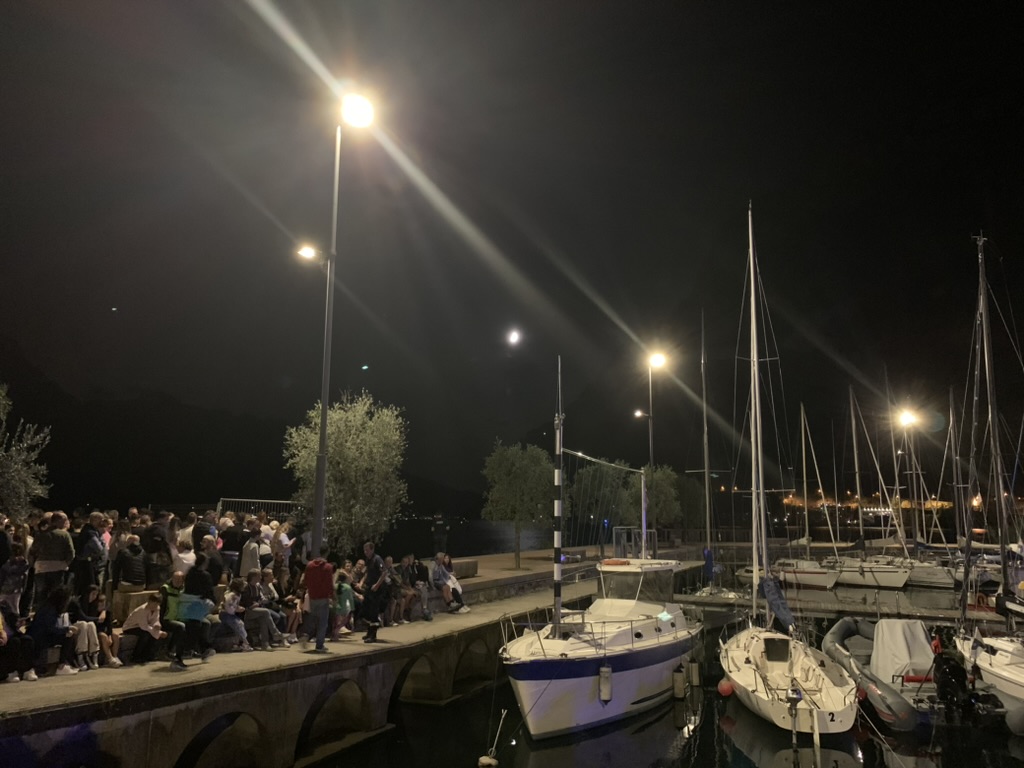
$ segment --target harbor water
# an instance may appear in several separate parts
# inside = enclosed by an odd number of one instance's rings
[[[695,766],[701,768],[787,768],[791,766],[830,768],[1024,768],[1024,738],[965,727],[948,727],[892,736],[861,715],[854,729],[843,735],[823,736],[817,750],[810,735],[800,735],[794,748],[791,734],[756,717],[734,697],[721,697],[715,687],[721,676],[716,654],[719,635],[712,631],[707,638],[702,686],[691,688],[685,699],[673,701],[633,718],[576,735],[535,741],[527,733],[510,686],[504,681],[444,707],[398,704],[395,728],[318,764],[318,768],[370,765],[409,768],[473,768],[491,749],[499,765],[508,768],[668,768]],[[499,732],[503,709],[507,712]]]

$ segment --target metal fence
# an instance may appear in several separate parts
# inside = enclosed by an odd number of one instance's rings
[[[283,523],[297,515],[302,515],[305,511],[304,506],[298,502],[278,500],[244,499],[222,498],[218,501],[216,509],[218,516],[222,516],[228,511],[252,515],[256,515],[262,512],[266,512],[268,519],[276,520]]]

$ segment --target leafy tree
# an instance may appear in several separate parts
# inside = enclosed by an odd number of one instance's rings
[[[407,425],[399,408],[376,403],[366,391],[357,396],[345,392],[340,402],[330,405],[328,413],[325,515],[325,539],[337,552],[350,552],[366,540],[376,540],[389,529],[392,521],[407,500],[407,488],[399,473],[407,445]],[[316,464],[319,441],[320,404],[307,413],[305,424],[286,429],[284,451],[285,467],[291,469],[299,486],[296,498],[312,511],[314,505]]]
[[[654,471],[653,482],[649,481],[647,485],[648,502],[647,515],[648,525],[653,531],[652,520],[656,520],[659,528],[670,527],[678,524],[681,516],[681,510],[678,491],[678,474],[668,466],[657,466]],[[640,496],[641,478],[638,473],[631,473],[629,483],[629,499],[630,509],[634,511],[634,524],[640,524],[641,500]]]
[[[600,555],[604,558],[606,541],[610,536],[610,531],[617,525],[632,524],[640,513],[631,509],[627,487],[628,473],[624,462],[616,461],[613,466],[596,463],[587,464],[576,472],[566,494],[566,514],[586,521],[592,516],[599,523],[602,533],[599,537]]]
[[[483,473],[488,483],[482,515],[484,519],[495,521],[513,521],[515,534],[514,543],[514,560],[516,569],[520,569],[520,539],[522,526],[539,524],[548,520],[552,504],[553,482],[553,463],[547,452],[534,445],[517,445],[505,446],[498,440],[491,454],[486,458]]]
[[[7,393],[7,385],[0,385],[0,508],[6,511],[13,518],[20,520],[31,510],[35,499],[47,497],[50,486],[46,481],[47,471],[46,466],[37,460],[50,441],[50,428],[19,422],[12,431],[10,421],[12,403]]]

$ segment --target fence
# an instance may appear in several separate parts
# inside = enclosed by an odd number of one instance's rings
[[[223,516],[227,511],[256,515],[261,512],[266,512],[268,519],[275,520],[283,523],[294,516],[305,512],[304,506],[297,502],[277,500],[243,499],[222,498],[218,501],[216,509],[218,516]]]

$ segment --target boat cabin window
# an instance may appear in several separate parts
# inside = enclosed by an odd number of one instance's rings
[[[604,597],[616,599],[641,600],[655,602],[670,602],[673,597],[673,574],[671,570],[641,572],[620,572],[606,571],[601,573]]]
[[[788,662],[789,658],[789,638],[764,638],[765,657],[768,662]]]

